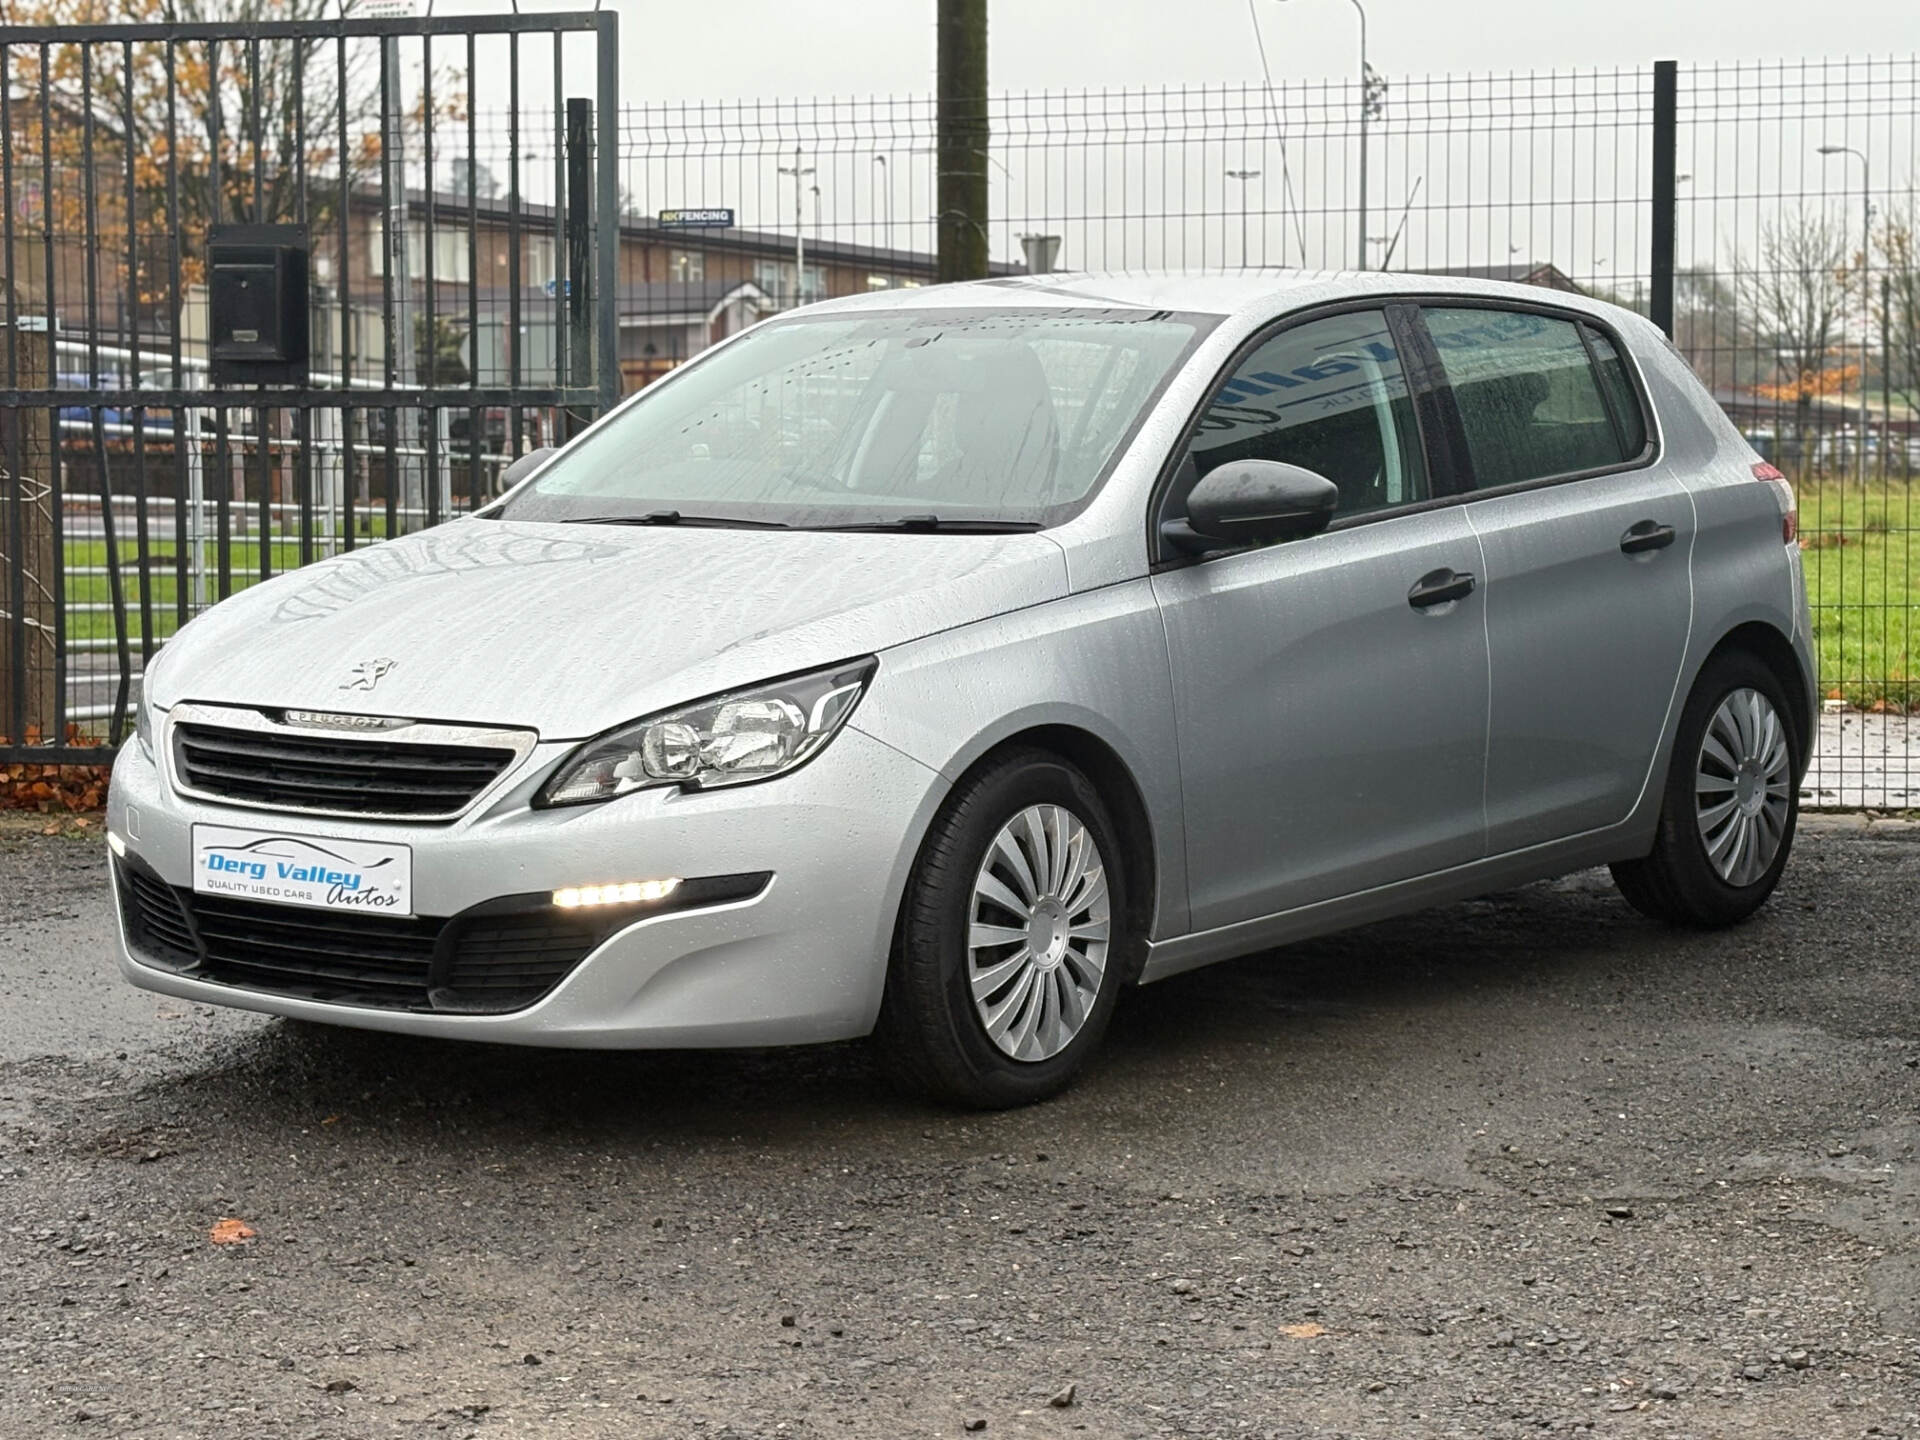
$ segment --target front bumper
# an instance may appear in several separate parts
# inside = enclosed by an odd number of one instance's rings
[[[878,1011],[895,917],[914,851],[947,784],[937,773],[850,726],[810,765],[771,782],[707,792],[645,791],[603,804],[543,811],[527,807],[534,781],[567,746],[541,746],[525,763],[502,799],[452,824],[373,822],[270,812],[182,797],[138,744],[124,746],[114,768],[107,824],[139,862],[172,887],[191,886],[191,825],[220,824],[314,837],[381,841],[412,846],[414,910],[421,915],[450,916],[501,896],[655,877],[773,873],[765,888],[750,899],[644,917],[609,936],[536,1004],[505,1014],[449,1014],[330,1002],[182,975],[143,960],[130,943],[118,885],[115,889],[121,971],[140,987],[192,1000],[373,1029],[534,1045],[615,1048],[782,1045],[846,1039],[870,1032]]]

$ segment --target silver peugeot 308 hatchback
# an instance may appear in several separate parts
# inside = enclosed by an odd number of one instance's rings
[[[875,1036],[901,1079],[944,1100],[997,1107],[1057,1092],[1095,1050],[1121,991],[1215,960],[1573,869],[1608,864],[1632,907],[1676,924],[1728,925],[1764,903],[1789,856],[1816,695],[1791,490],[1730,425],[1663,337],[1642,318],[1579,296],[1435,277],[1272,273],[1190,277],[1050,277],[868,295],[809,307],[746,330],[629,400],[471,517],[320,562],[239,594],[194,621],[157,657],[112,785],[109,826],[125,975],[138,985],[199,1001],[421,1035],[588,1047],[763,1046]]]

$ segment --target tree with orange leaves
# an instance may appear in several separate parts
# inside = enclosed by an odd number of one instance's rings
[[[1736,287],[1745,323],[1775,358],[1777,379],[1754,386],[1757,394],[1795,403],[1795,437],[1804,446],[1810,427],[1813,400],[1842,391],[1859,370],[1839,363],[1834,355],[1858,278],[1843,229],[1826,216],[1802,213],[1762,226],[1758,263],[1738,270]]]

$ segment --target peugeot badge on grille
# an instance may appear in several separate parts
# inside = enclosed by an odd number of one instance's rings
[[[394,668],[395,662],[388,658],[381,657],[362,661],[354,666],[350,678],[338,687],[343,690],[357,690],[372,691],[381,679]]]
[[[288,709],[282,713],[285,723],[293,726],[361,732],[384,731],[408,727],[415,722],[403,718],[370,716],[313,711],[302,709]]]

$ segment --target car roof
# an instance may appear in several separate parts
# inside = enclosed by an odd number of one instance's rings
[[[1569,291],[1468,276],[1403,272],[1359,272],[1269,268],[1194,272],[1069,272],[887,290],[820,302],[805,309],[814,313],[845,310],[1004,307],[1068,308],[1119,307],[1231,316],[1262,317],[1289,310],[1351,298],[1404,295],[1455,296],[1563,306],[1599,315],[1626,313],[1607,303]]]

